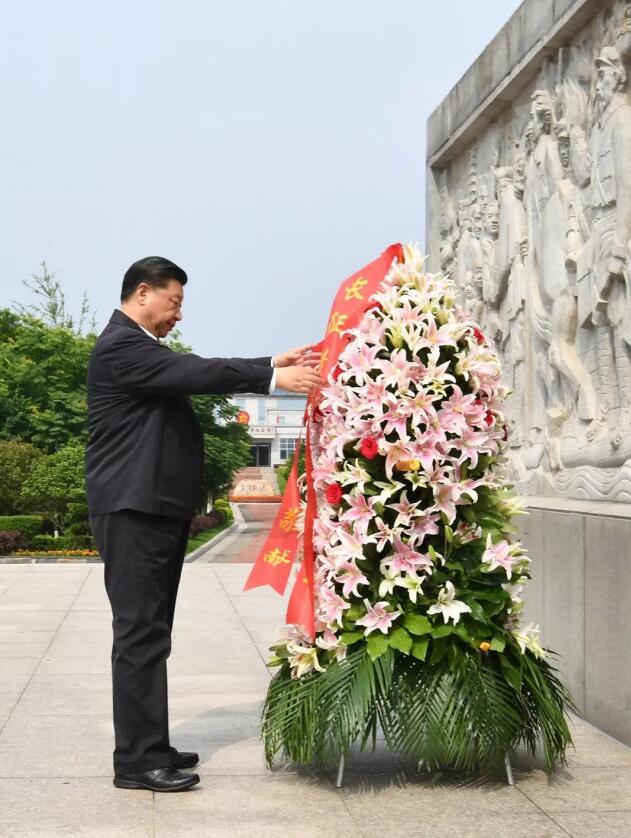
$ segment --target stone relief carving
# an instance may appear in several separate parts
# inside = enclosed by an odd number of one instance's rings
[[[530,89],[477,138],[469,150],[439,174],[440,220],[440,268],[456,281],[462,302],[497,344],[502,355],[509,398],[511,464],[516,482],[529,493],[631,500],[631,114],[627,66],[631,61],[631,3],[617,3],[545,63]]]

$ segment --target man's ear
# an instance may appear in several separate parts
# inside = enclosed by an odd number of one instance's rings
[[[137,301],[140,305],[144,305],[147,301],[148,294],[149,290],[149,285],[145,282],[140,282],[136,289],[136,295]]]

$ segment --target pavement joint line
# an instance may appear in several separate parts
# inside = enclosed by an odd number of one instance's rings
[[[253,644],[271,680],[271,674],[266,664],[265,659],[260,651],[254,638],[247,627],[233,601],[232,596],[225,587],[220,577],[215,568],[212,569],[215,570],[215,576],[224,593],[228,599],[233,610],[244,630]]]
[[[7,725],[13,717],[14,712],[24,693],[30,684],[40,667],[42,662],[51,646],[54,642],[59,632],[72,608],[84,589],[89,578],[92,572],[92,568],[88,568],[82,583],[65,613],[64,617],[55,631],[45,650],[39,658],[39,663],[34,669],[20,693],[10,712],[0,728],[0,739]]]
[[[516,779],[514,787],[530,802],[542,813],[566,834],[569,838],[573,838],[572,834],[559,823],[554,818],[550,812],[544,809],[523,790],[519,786],[517,777]]]
[[[363,838],[364,834],[361,827],[360,823],[357,822],[348,806],[346,795],[344,793],[344,788],[343,786],[339,788],[335,787],[338,799],[340,800],[351,821],[354,825],[360,838]],[[328,779],[332,782],[333,778],[331,774]]]
[[[17,583],[20,579],[26,576],[27,572],[26,567],[23,572],[19,574],[13,573],[17,578],[9,584],[7,588],[2,594],[2,597],[9,592]]]

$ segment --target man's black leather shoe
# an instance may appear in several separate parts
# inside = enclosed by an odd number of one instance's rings
[[[199,755],[194,752],[181,752],[174,749],[173,756],[172,767],[179,769],[190,768],[196,765],[199,761]]]
[[[145,789],[157,792],[175,792],[187,790],[200,782],[199,776],[194,773],[190,774],[182,772],[172,766],[168,766],[140,772],[119,774],[114,777],[113,783],[117,788],[130,789]]]

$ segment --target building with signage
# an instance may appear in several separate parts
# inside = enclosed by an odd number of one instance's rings
[[[306,397],[281,394],[265,396],[245,394],[231,399],[240,410],[238,420],[248,425],[253,441],[249,466],[274,467],[282,464],[292,455],[302,428],[302,423],[306,402]]]

